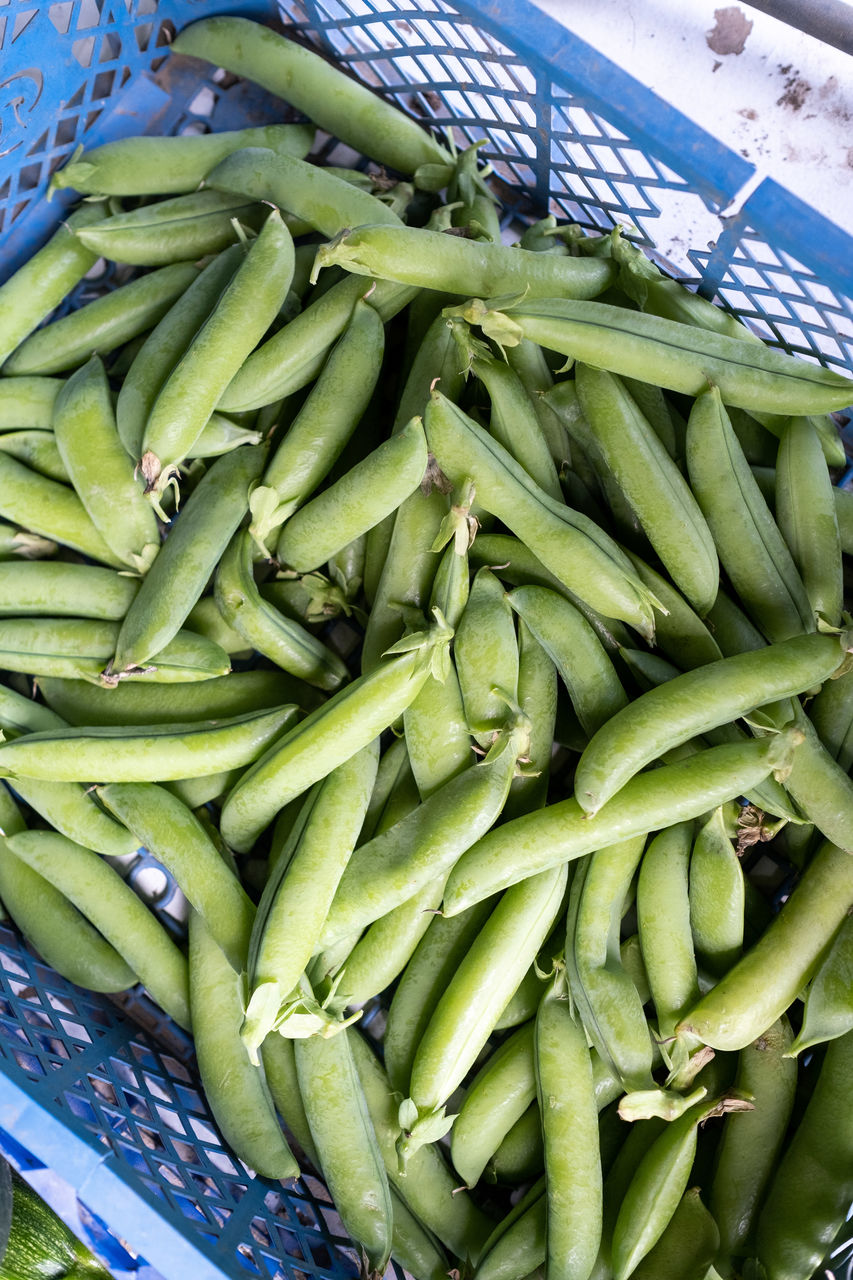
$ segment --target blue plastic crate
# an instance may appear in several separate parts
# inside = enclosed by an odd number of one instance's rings
[[[224,0],[0,0],[0,281],[49,237],[75,195],[60,192],[49,205],[42,200],[51,174],[82,143],[89,147],[129,134],[209,131],[279,118],[281,108],[254,87],[167,55],[171,32],[202,16],[227,11],[279,23],[437,130],[452,129],[458,145],[479,140],[503,185],[504,199],[521,221],[551,213],[603,231],[619,222],[653,254],[659,218],[697,210],[715,233],[666,264],[671,272],[740,313],[772,344],[853,372],[853,238],[769,179],[738,200],[754,179],[754,168],[586,44],[522,0],[279,0],[279,4]],[[121,1008],[115,1000],[82,992],[53,973],[6,927],[0,929],[0,1127],[77,1189],[84,1202],[167,1278],[248,1277],[338,1280],[358,1275],[357,1260],[320,1182],[305,1176],[293,1189],[252,1176],[223,1145],[201,1094],[189,1041],[142,997]],[[835,1259],[836,1276],[849,1274],[848,1248]]]

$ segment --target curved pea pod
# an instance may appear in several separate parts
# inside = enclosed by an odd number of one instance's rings
[[[488,568],[482,568],[475,576],[468,601],[460,619],[454,642],[454,656],[466,718],[477,742],[484,748],[488,747],[495,733],[506,721],[510,706],[517,702],[519,658],[513,615],[500,582]]]
[[[56,397],[63,384],[63,379],[34,375],[0,380],[0,430],[4,431],[24,429],[49,431],[52,427],[52,412]]]
[[[203,429],[232,378],[273,321],[287,293],[294,270],[293,241],[277,211],[273,210],[210,315],[195,335],[185,353],[161,387],[148,418],[143,435],[141,469],[149,491],[159,496]]]
[[[248,659],[252,658],[252,650],[244,636],[226,622],[213,596],[205,596],[194,605],[185,619],[185,629],[207,638],[220,646],[231,658]]]
[[[21,733],[64,727],[67,722],[53,710],[36,701],[33,696],[26,696],[5,685],[0,685],[0,725],[4,729],[11,729]]]
[[[140,842],[123,826],[108,815],[95,801],[89,788],[83,783],[45,779],[17,778],[14,785],[15,792],[57,831],[74,842],[103,855],[115,857],[127,856],[135,852]]]
[[[69,483],[69,476],[52,433],[41,430],[23,430],[0,433],[0,449],[14,457],[33,470],[46,477],[65,484]]]
[[[818,414],[845,407],[853,397],[853,381],[832,370],[789,356],[777,350],[700,329],[638,311],[598,302],[576,301],[564,298],[526,299],[505,310],[503,341],[510,345],[513,336],[529,338],[548,349],[617,374],[649,382],[663,388],[697,396],[712,382],[725,402],[742,408],[787,414]],[[475,300],[467,306],[498,326],[504,313],[487,311],[487,305]]]
[[[618,712],[597,731],[578,763],[575,779],[575,795],[588,813],[596,813],[636,772],[659,755],[699,734],[749,713],[761,705],[799,693],[823,682],[842,664],[845,649],[838,637],[814,633],[781,641],[756,651],[718,660],[678,676],[647,692]]]
[[[125,565],[103,539],[76,493],[68,486],[39,474],[0,450],[0,514],[32,531],[104,564],[121,569]],[[20,554],[30,553],[31,545],[19,537]]]
[[[200,597],[247,510],[249,489],[260,473],[266,455],[262,446],[247,446],[215,461],[187,501],[144,580],[139,593],[126,614],[116,641],[112,668],[116,672],[143,665],[173,639]]]
[[[489,1056],[467,1089],[451,1133],[451,1157],[455,1168],[468,1186],[475,1186],[502,1141],[536,1098],[536,1080],[534,1066],[534,1026],[530,1021],[518,1030]]]
[[[115,688],[106,688],[83,681],[54,677],[39,677],[38,688],[50,708],[72,725],[101,725],[168,724],[231,716],[300,701],[307,688],[281,672],[251,670],[234,672],[205,681],[203,691],[200,684],[192,681],[167,686],[122,680]],[[57,717],[49,723],[32,724],[32,729],[58,727],[60,722]],[[50,716],[48,709],[31,702],[34,707]],[[6,712],[0,701],[0,723]]]
[[[611,660],[592,627],[573,605],[545,587],[531,585],[517,588],[507,596],[510,605],[524,621],[548,653],[567,689],[584,731],[590,736],[627,703],[627,697]]]
[[[262,442],[263,437],[260,431],[245,428],[221,414],[213,413],[188,454],[188,459],[217,457],[229,452],[242,445],[256,445]]]
[[[490,431],[543,490],[555,500],[563,500],[556,468],[532,401],[519,377],[509,365],[489,355],[477,353],[471,362],[471,372],[486,386],[491,402]]]
[[[543,1130],[546,1186],[547,1265],[549,1274],[584,1280],[589,1277],[599,1250],[602,1228],[602,1176],[592,1068],[585,1035],[573,1019],[567,1001],[549,993],[544,996],[535,1021],[535,1061],[536,1085]]]
[[[816,629],[812,607],[796,565],[758,487],[731,426],[718,385],[698,394],[689,416],[686,445],[686,459],[691,486],[713,535],[720,561],[747,613],[770,641],[781,640]]]
[[[278,124],[245,129],[202,134],[188,134],[171,137],[135,136],[108,143],[77,155],[52,176],[50,191],[70,187],[82,193],[124,196],[176,194],[195,191],[207,172],[233,151],[249,146],[264,146],[301,156],[308,155],[316,131],[311,124]]]
[[[796,1065],[788,1056],[793,1040],[788,1020],[784,1017],[773,1024],[752,1043],[741,1049],[735,1087],[753,1098],[754,1110],[725,1118],[709,1194],[709,1207],[719,1227],[720,1239],[720,1261],[731,1265],[731,1261],[748,1253],[750,1236],[786,1132],[793,1105],[797,1079]]]
[[[825,749],[798,701],[794,707],[793,723],[804,736],[802,747],[783,780],[784,786],[807,822],[813,823],[822,835],[849,853],[853,853],[853,834],[850,829],[853,818],[853,780]],[[787,708],[783,707],[781,716],[770,715],[773,721],[788,720]]]
[[[687,1012],[677,1028],[677,1033],[722,1050],[740,1050],[753,1041],[787,1010],[815,973],[853,903],[853,867],[850,856],[826,841],[812,858],[789,899],[758,940],[728,973]]]
[[[98,255],[88,250],[78,239],[76,231],[104,217],[103,203],[83,204],[65,220],[47,243],[39,250],[0,287],[0,366],[56,307],[94,264]],[[16,426],[26,426],[25,421],[19,421]]]
[[[450,916],[507,886],[558,863],[676,822],[691,819],[744,792],[775,770],[788,767],[801,737],[796,732],[761,741],[711,747],[680,761],[635,777],[595,816],[589,816],[573,798],[550,804],[545,808],[512,820],[478,840],[457,862],[447,882],[443,909]]]
[[[253,81],[303,112],[322,129],[375,160],[405,174],[413,174],[422,163],[449,167],[452,158],[420,125],[321,58],[320,55],[277,34],[269,28],[244,18],[224,16],[201,19],[184,29],[172,44],[172,51],[206,60]]]
[[[226,196],[216,191],[201,191],[146,205],[130,211],[116,214],[77,233],[85,246],[108,260],[142,266],[156,266],[192,260],[216,253],[239,241],[233,222],[259,230],[267,211],[241,197]]]
[[[504,818],[508,819],[546,804],[549,785],[558,701],[557,672],[548,654],[523,620],[519,618],[518,631],[519,673],[518,680],[518,705],[528,724],[528,743],[512,781],[504,810]]]
[[[808,1280],[815,1272],[848,1216],[853,1184],[853,1034],[849,1032],[828,1046],[813,1095],[775,1173],[759,1217],[756,1235],[757,1256],[771,1280]]]
[[[409,1209],[405,1201],[392,1185],[391,1198],[393,1211],[392,1256],[414,1280],[445,1280],[450,1266],[447,1256],[434,1234],[426,1229]]]
[[[388,1179],[350,1045],[348,1029],[329,1038],[314,1036],[298,1040],[295,1045],[296,1068],[306,1114],[324,1178],[348,1235],[365,1251],[371,1271],[382,1275],[391,1254],[392,1208]]]
[[[691,853],[689,875],[690,921],[697,952],[704,966],[714,975],[722,975],[734,964],[742,950],[744,933],[745,891],[743,871],[725,827],[723,808],[717,808],[699,830]]]
[[[324,690],[336,690],[349,677],[346,665],[335,653],[298,623],[288,618],[260,595],[252,571],[252,540],[248,530],[238,530],[220,561],[216,576],[215,597],[225,621],[243,635],[249,644],[290,674]]]
[[[504,1008],[493,1029],[497,1032],[518,1027],[534,1018],[543,993],[545,980],[537,972],[540,957],[537,957],[520,982]],[[541,952],[547,955],[549,949],[549,939],[546,939]]]
[[[853,1028],[853,1001],[850,996],[853,989],[853,917],[848,916],[842,924],[829,950],[806,991],[802,1026],[790,1050],[791,1055],[795,1055],[816,1044],[838,1038]]]
[[[402,973],[428,929],[433,913],[438,909],[443,891],[443,879],[437,876],[434,881],[405,902],[394,908],[372,923],[351,949],[335,975],[337,996],[346,1006],[359,1007],[391,986]]]
[[[120,624],[115,622],[73,618],[15,617],[0,620],[0,656],[5,669],[38,676],[61,676],[110,684],[116,678],[105,675],[105,668],[114,649]],[[130,670],[123,678],[168,682],[205,679],[226,674],[230,667],[227,655],[218,646],[200,636],[185,631],[177,633],[172,641],[156,654],[148,667]]]
[[[279,560],[303,573],[316,568],[353,539],[362,534],[397,508],[421,483],[427,468],[427,449],[421,421],[415,417],[397,434],[392,436],[338,480],[302,507],[286,522],[278,542],[277,555]]]
[[[299,1090],[294,1051],[294,1041],[277,1035],[267,1037],[262,1047],[261,1054],[264,1074],[273,1103],[280,1116],[288,1133],[295,1139],[299,1149],[318,1170],[319,1161],[313,1141]]]
[[[637,886],[637,915],[640,941],[645,969],[655,1006],[659,1031],[664,1038],[670,1035],[682,1013],[694,1003],[699,993],[696,964],[691,933],[690,902],[688,898],[688,866],[690,859],[693,829],[693,823],[683,823],[665,829],[651,841],[642,861]]]
[[[627,498],[651,544],[673,581],[702,616],[712,604],[718,590],[719,564],[711,532],[691,490],[624,384],[614,374],[579,363],[575,372],[579,403],[609,470]]]
[[[778,525],[790,549],[803,581],[812,609],[831,625],[838,625],[843,607],[843,578],[841,545],[831,479],[815,428],[807,417],[793,417],[781,437],[776,464],[775,512]]]
[[[543,1179],[539,1179],[505,1217],[486,1242],[479,1262],[474,1272],[475,1280],[520,1280],[524,1276],[538,1276],[547,1258],[547,1204]]]
[[[9,838],[6,843],[11,852],[61,891],[91,922],[115,948],[169,1016],[187,1030],[190,1024],[187,964],[183,955],[154,915],[114,869],[96,854],[55,832],[25,831]]]
[[[823,745],[844,771],[848,773],[853,763],[853,741],[849,732],[853,724],[853,673],[846,673],[825,682],[809,707],[809,716]]]
[[[527,291],[531,297],[540,298],[559,294],[565,297],[590,298],[602,292],[613,281],[614,266],[605,260],[546,256],[510,246],[466,239],[423,228],[382,225],[368,225],[342,231],[332,242],[319,248],[313,271],[338,264],[351,273],[391,280],[408,285],[470,295],[486,296]]]
[[[5,840],[26,830],[25,822],[5,786],[0,788],[0,891],[5,908],[19,930],[50,966],[70,981],[88,990],[111,992],[124,990],[138,982],[136,975],[117,951],[58,888],[7,849]]]
[[[223,951],[232,967],[239,973],[245,968],[250,935],[255,915],[254,907],[234,874],[228,867],[195,815],[176,797],[164,788],[150,783],[113,783],[95,790],[99,800],[171,873],[190,903],[202,915],[215,942]]]
[[[567,879],[567,867],[563,864],[513,887],[498,903],[459,967],[438,1004],[421,1039],[412,1066],[409,1097],[400,1106],[401,1135],[397,1150],[404,1161],[423,1141],[434,1141],[437,1129],[446,1132],[453,1120],[445,1116],[445,1105],[476,1060],[508,1000],[532,962],[551,927],[563,901]]]
[[[243,260],[244,252],[242,245],[237,245],[219,254],[200,271],[196,277],[173,303],[145,339],[133,359],[121,383],[115,407],[117,431],[126,451],[135,462],[141,457],[143,437],[148,416],[164,383],[183,356],[192,339],[209,314],[215,303]]]
[[[251,1063],[239,1035],[242,1013],[241,980],[214,939],[206,922],[198,912],[191,909],[189,927],[189,972],[192,1027],[200,1075],[207,1099],[222,1135],[239,1158],[263,1176],[276,1179],[291,1179],[299,1176],[300,1170],[281,1130],[262,1068]]]
[[[441,468],[458,488],[469,478],[474,483],[479,503],[507,525],[554,574],[593,608],[631,623],[647,636],[653,633],[652,596],[637,578],[618,546],[585,517],[548,497],[497,442],[434,389],[424,417],[427,440]]]
[[[544,1169],[542,1127],[539,1104],[534,1101],[507,1133],[487,1165],[485,1175],[487,1181],[502,1184],[518,1185],[540,1175]]]
[[[52,320],[27,338],[6,361],[3,372],[9,374],[51,374],[78,367],[96,354],[105,355],[154,325],[164,316],[171,305],[196,277],[197,268],[191,263],[179,263],[160,268],[115,289],[59,319]]]
[[[456,669],[451,658],[446,679],[442,682],[430,676],[415,700],[404,712],[404,733],[412,767],[422,799],[426,799],[451,778],[463,772],[472,762],[471,736],[466,718]]]
[[[57,399],[54,412],[54,433],[60,454],[76,491],[94,524],[115,555],[126,565],[141,573],[146,571],[160,547],[159,529],[154,513],[134,475],[133,465],[118,436],[108,383],[101,359],[93,357],[89,362],[70,376]]]
[[[138,583],[131,578],[122,576],[113,570],[96,566],[51,561],[28,564],[16,562],[0,563],[0,616],[47,615],[85,617],[113,621],[122,619],[138,591]]]
[[[707,618],[701,619],[672,584],[653,569],[637,555],[628,551],[629,558],[639,576],[660,601],[666,613],[661,612],[656,617],[655,646],[683,671],[715,661],[723,655]],[[719,591],[715,600],[719,602]]]
[[[203,721],[187,726],[83,727],[34,733],[0,745],[0,771],[4,775],[71,781],[96,779],[112,782],[163,781],[203,775],[248,764],[295,719],[296,707],[288,705],[271,711],[249,713],[217,721]]]
[[[367,408],[381,369],[385,338],[382,324],[376,311],[367,303],[357,298],[350,306],[342,333],[331,350],[304,404],[271,457],[263,477],[263,484],[275,490],[279,500],[276,517],[285,520],[305,501],[326,476],[354,431]]]
[[[406,637],[401,650],[372,673],[350,682],[309,715],[249,769],[225,799],[221,817],[222,834],[229,846],[245,852],[283,806],[368,744],[398,718],[420,690],[432,666],[440,662],[450,638],[446,630],[438,624],[428,635]]]
[[[692,1187],[684,1193],[669,1223],[657,1243],[632,1273],[634,1280],[707,1280],[714,1275],[712,1265],[719,1243],[720,1233],[714,1218],[702,1201],[700,1187]]]
[[[241,1035],[253,1061],[269,1031],[278,1029],[282,1014],[313,954],[335,890],[354,847],[375,780],[378,761],[378,741],[374,741],[336,769],[313,790],[306,799],[281,859],[267,880],[258,909],[249,951],[249,997]]]

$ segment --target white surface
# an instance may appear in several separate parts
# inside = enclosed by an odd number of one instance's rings
[[[759,177],[770,176],[844,229],[853,232],[853,58],[745,5],[719,3],[709,0],[533,0],[541,8],[756,167]]]

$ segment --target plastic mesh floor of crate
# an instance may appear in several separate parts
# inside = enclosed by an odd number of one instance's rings
[[[51,174],[82,143],[90,146],[133,133],[205,132],[278,118],[270,97],[218,73],[200,80],[198,68],[167,56],[170,32],[203,15],[228,11],[280,22],[435,129],[453,128],[458,143],[485,140],[482,156],[493,164],[505,201],[522,220],[550,212],[602,231],[620,222],[651,252],[665,228],[689,218],[697,237],[668,268],[741,314],[770,342],[824,363],[853,369],[853,240],[770,180],[762,181],[739,206],[738,197],[754,177],[752,167],[578,39],[522,0],[490,0],[479,5],[431,0],[285,0],[276,5],[224,0],[12,0],[0,7],[0,230],[4,243],[0,279],[8,275],[52,233],[73,195],[42,201]],[[115,1003],[72,987],[33,956],[9,928],[0,932],[0,1125],[76,1186],[87,1206],[113,1224],[165,1276],[345,1277],[359,1272],[321,1183],[305,1176],[293,1189],[249,1175],[219,1139],[197,1083],[189,1044],[162,1022],[147,1033]],[[721,220],[719,213],[733,204],[740,212]]]

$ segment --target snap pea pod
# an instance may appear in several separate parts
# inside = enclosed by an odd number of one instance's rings
[[[686,459],[691,486],[713,534],[720,561],[747,613],[769,640],[781,640],[816,628],[811,604],[796,565],[754,479],[730,423],[717,385],[697,395],[688,420]]]
[[[159,528],[152,507],[146,500],[134,473],[133,465],[118,435],[109,387],[102,361],[96,356],[70,376],[57,399],[54,411],[54,434],[59,451],[75,490],[95,526],[113,553],[126,565],[140,573],[147,570],[160,548]]]
[[[52,426],[52,412],[56,397],[62,385],[62,379],[32,375],[0,380],[0,430],[35,429],[49,431]]]
[[[195,191],[209,170],[233,151],[250,146],[263,146],[301,156],[307,155],[313,143],[315,130],[311,124],[275,124],[246,129],[200,134],[187,134],[170,137],[134,136],[108,143],[76,155],[52,176],[50,190],[70,187],[82,193],[124,196],[176,194]]]
[[[763,705],[818,685],[838,668],[844,648],[837,637],[815,633],[793,637],[752,652],[721,659],[685,673],[646,693],[619,711],[599,729],[581,757],[576,773],[575,790],[579,804],[589,813],[595,813],[638,770],[665,751],[708,729],[727,723]]]
[[[62,892],[8,849],[5,840],[26,830],[25,822],[5,786],[0,788],[0,895],[9,914],[24,936],[51,967],[70,981],[88,990],[111,992],[124,990],[138,982],[136,975],[119,953]]]
[[[446,631],[438,625],[431,634],[408,638],[402,643],[406,647],[368,676],[363,676],[343,687],[277,743],[248,770],[226,798],[221,815],[221,831],[228,845],[242,852],[251,847],[257,835],[265,829],[282,807],[382,733],[404,710],[420,690],[433,664],[450,641]]]
[[[89,360],[94,354],[105,355],[154,325],[165,315],[171,305],[196,277],[197,267],[190,263],[180,263],[162,267],[126,284],[121,285],[67,315],[49,322],[26,339],[7,360],[3,372],[9,374],[51,374],[75,368]]]
[[[842,924],[828,952],[822,961],[805,994],[802,1026],[789,1052],[793,1055],[822,1042],[834,1039],[847,1033],[853,1026],[853,1002],[849,996],[853,987],[853,919],[849,915]]]
[[[177,779],[163,783],[163,788],[181,801],[187,809],[199,809],[213,801],[218,801],[236,782],[243,771],[243,766],[194,777]]]
[[[517,704],[519,659],[513,614],[500,583],[487,567],[475,574],[468,601],[459,621],[454,641],[454,656],[466,718],[477,743],[487,749],[494,735],[505,723],[510,706]]]
[[[519,817],[481,838],[458,860],[449,878],[442,907],[446,914],[453,915],[485,897],[557,863],[675,822],[690,819],[740,794],[773,771],[785,767],[801,737],[797,733],[777,735],[775,739],[709,748],[678,762],[635,777],[595,816],[587,815],[575,798],[559,801],[533,813]]]
[[[443,878],[438,876],[430,884],[371,924],[346,957],[340,970],[340,981],[337,992],[347,1006],[360,1007],[392,985],[404,970],[418,945],[426,933],[433,915],[439,906],[444,886]]]
[[[850,739],[850,729],[853,722],[853,674],[845,673],[837,678],[825,682],[809,707],[809,716],[823,745],[844,771],[848,773],[853,763],[853,743]]]
[[[0,433],[0,450],[11,455],[33,470],[46,477],[68,485],[70,478],[58,448],[56,440],[51,432],[40,430],[23,430]]]
[[[14,792],[58,832],[74,842],[103,855],[115,857],[127,856],[135,852],[140,842],[123,826],[108,815],[96,802],[89,788],[83,783],[45,779],[16,778],[14,785]],[[11,737],[7,729],[7,740]]]
[[[253,81],[303,112],[320,128],[381,163],[405,174],[413,174],[423,164],[437,165],[449,174],[451,159],[448,153],[416,122],[310,50],[247,18],[219,16],[196,21],[182,31],[172,45],[172,51],[206,60]]]
[[[776,520],[796,563],[813,610],[834,627],[840,623],[843,604],[843,577],[841,545],[831,479],[814,427],[808,418],[793,417],[781,437],[776,464],[775,508]]]
[[[475,1185],[502,1141],[536,1098],[536,1080],[534,1062],[534,1023],[529,1021],[491,1053],[468,1087],[451,1133],[451,1157],[455,1168],[469,1188]]]
[[[752,1042],[786,1011],[816,971],[853,902],[853,868],[850,856],[828,842],[824,842],[807,866],[790,897],[759,938],[731,970],[686,1013],[676,1032],[718,1049],[739,1050]]]
[[[185,629],[209,639],[218,645],[232,658],[251,659],[253,651],[245,637],[225,621],[213,596],[205,596],[194,605],[185,619]]]
[[[547,1260],[547,1204],[544,1187],[524,1207],[518,1215],[514,1215],[500,1235],[487,1243],[481,1259],[474,1272],[475,1280],[519,1280],[523,1276],[536,1276]]]
[[[243,259],[245,253],[241,244],[220,253],[199,272],[197,276],[172,304],[144,340],[133,358],[120,386],[115,408],[117,430],[125,449],[135,462],[141,457],[145,425],[161,388],[181,358]]]
[[[833,490],[841,542],[843,552],[849,555],[853,552],[853,494],[849,490],[834,486]]]
[[[689,885],[690,921],[697,952],[705,968],[717,976],[724,974],[738,958],[743,948],[745,899],[744,873],[726,829],[724,812],[721,806],[710,816],[697,833],[690,859]]]
[[[392,1256],[414,1280],[444,1280],[449,1271],[448,1258],[434,1235],[422,1226],[399,1193],[391,1186],[391,1195],[393,1223],[392,1230]]]
[[[518,699],[519,707],[527,722],[527,745],[511,783],[503,814],[505,820],[545,805],[549,784],[557,710],[557,672],[549,656],[521,617],[518,624],[518,652],[519,656]]]
[[[104,204],[96,203],[82,205],[64,221],[48,242],[39,250],[0,287],[0,366],[59,304],[94,264],[98,255],[85,247],[79,240],[76,231],[103,218]],[[24,421],[14,424],[24,426]]]
[[[723,655],[709,624],[709,614],[702,620],[669,581],[629,550],[627,553],[638,575],[660,601],[667,613],[660,612],[656,617],[655,646],[683,671],[715,661]],[[719,602],[719,591],[715,600]]]
[[[712,1264],[718,1250],[720,1233],[714,1218],[702,1201],[700,1187],[692,1187],[684,1193],[669,1223],[656,1244],[632,1272],[634,1280],[715,1280]]]
[[[164,788],[150,783],[113,783],[96,789],[98,799],[171,873],[195,910],[202,915],[214,941],[223,951],[232,967],[239,973],[245,968],[255,909],[236,876],[228,867],[195,815],[176,797]]]
[[[611,475],[625,494],[651,544],[673,581],[702,616],[713,603],[718,590],[719,564],[711,532],[691,490],[624,384],[614,374],[578,363],[575,379],[580,405]]]
[[[692,847],[693,824],[688,822],[668,827],[651,841],[642,860],[638,879],[636,908],[641,949],[661,1037],[669,1037],[680,1017],[698,998],[699,990],[691,927],[690,902],[688,896],[688,867]]]
[[[347,665],[336,654],[301,625],[287,617],[261,596],[252,573],[252,540],[248,530],[237,530],[220,561],[215,580],[215,598],[225,621],[243,635],[251,647],[268,657],[286,672],[323,690],[335,690],[348,679]]]
[[[71,548],[101,563],[120,569],[125,567],[122,561],[105,542],[79,498],[70,487],[40,475],[0,450],[0,514],[34,532]]]
[[[19,833],[5,841],[11,852],[48,880],[70,900],[113,945],[168,1015],[185,1029],[189,1029],[190,1017],[187,963],[182,953],[153,914],[113,868],[96,854],[55,832],[33,830]]]
[[[20,616],[24,614],[87,617],[114,621],[122,619],[138,591],[138,584],[134,579],[122,576],[113,570],[92,565],[75,564],[56,561],[29,563],[9,562],[0,564],[0,616]]]
[[[34,700],[33,696],[25,696],[4,685],[0,685],[0,724],[4,729],[8,728],[23,733],[47,729],[64,727],[67,722],[53,710]]]
[[[853,381],[834,371],[775,350],[644,313],[604,303],[540,297],[522,301],[506,309],[508,335],[502,338],[509,345],[515,336],[532,339],[548,349],[623,376],[634,377],[666,389],[697,396],[711,383],[718,389],[724,403],[747,409],[786,414],[820,414],[845,407],[853,397]],[[485,305],[469,304],[472,314],[489,315]],[[493,327],[502,313],[493,313]]]
[[[259,475],[264,462],[265,452],[262,446],[247,446],[216,460],[187,501],[145,579],[138,595],[127,612],[117,637],[112,666],[117,673],[144,664],[173,638],[201,595],[247,510],[249,488]]]
[[[0,770],[3,775],[52,779],[58,781],[97,780],[113,782],[161,781],[203,775],[249,763],[295,719],[296,707],[287,705],[270,711],[253,712],[221,720],[184,725],[120,727],[80,727],[34,733],[0,745]]]
[[[554,574],[592,607],[609,616],[621,617],[647,635],[653,634],[652,596],[638,579],[616,544],[581,514],[553,501],[531,480],[505,450],[465,414],[434,389],[423,419],[428,441],[441,468],[458,488],[469,478],[474,482],[480,504],[505,523]]]
[[[826,750],[797,700],[793,708],[793,722],[804,737],[801,751],[782,781],[785,788],[806,820],[815,825],[825,838],[853,854],[853,834],[850,829],[853,816],[853,780]],[[771,719],[776,723],[789,720],[790,714],[787,704],[783,704],[780,714],[772,714]]]
[[[758,1221],[756,1236],[757,1255],[770,1280],[805,1280],[814,1274],[847,1216],[853,1189],[853,1105],[853,1035],[849,1032],[829,1045],[813,1095],[774,1176]]]
[[[219,252],[239,241],[234,222],[258,232],[267,213],[263,206],[250,202],[244,197],[226,196],[217,191],[200,191],[145,205],[130,211],[116,214],[81,230],[78,234],[84,245],[108,260],[142,266],[158,266],[176,262],[190,261]]]
[[[544,1168],[541,1114],[538,1104],[534,1101],[507,1133],[486,1167],[485,1177],[488,1182],[518,1185],[540,1175]]]
[[[298,1079],[306,1114],[325,1180],[347,1233],[365,1251],[371,1270],[381,1275],[385,1269],[391,1252],[392,1208],[388,1179],[350,1045],[350,1032],[346,1028],[328,1039],[316,1035],[295,1042],[295,1057]]]
[[[731,1267],[732,1261],[749,1253],[749,1242],[763,1198],[785,1136],[793,1105],[797,1079],[796,1065],[787,1056],[792,1046],[792,1033],[787,1018],[782,1017],[739,1053],[736,1087],[754,1098],[754,1110],[725,1118],[709,1194],[709,1207],[719,1228],[720,1236],[718,1266]]]
[[[262,1068],[252,1064],[239,1036],[239,1027],[242,1014],[241,980],[214,939],[204,919],[198,912],[191,910],[189,925],[189,972],[192,1027],[200,1075],[209,1104],[222,1134],[236,1154],[260,1174],[271,1178],[290,1179],[298,1177],[300,1170],[281,1130]]]
[[[534,1018],[544,991],[544,980],[537,971],[538,956],[520,982],[495,1024],[495,1032],[515,1028]],[[541,952],[551,960],[549,940],[546,940]]]
[[[277,1035],[268,1037],[262,1046],[261,1055],[264,1074],[271,1097],[288,1133],[295,1139],[299,1149],[319,1171],[319,1160],[313,1141],[298,1086],[293,1040]]]
[[[262,442],[263,436],[260,431],[244,428],[223,415],[217,413],[213,413],[187,455],[188,459],[217,457],[242,445],[256,445]]]
[[[490,431],[550,498],[561,501],[562,494],[555,466],[532,402],[517,374],[508,365],[491,356],[477,353],[471,361],[470,370],[486,387],[491,401]]]

